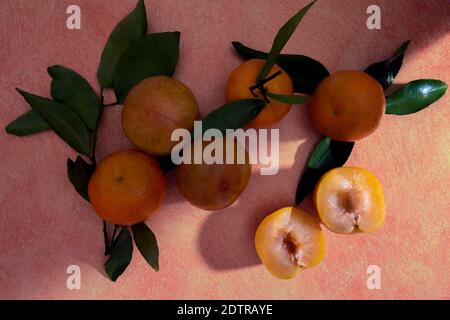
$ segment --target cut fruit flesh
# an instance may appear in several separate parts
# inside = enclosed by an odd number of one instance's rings
[[[324,257],[325,251],[325,241],[324,236],[318,223],[310,216],[305,212],[299,209],[290,207],[281,209],[265,218],[258,228],[255,237],[255,244],[257,252],[264,265],[275,277],[283,279],[290,279],[296,276],[301,269],[315,266],[321,263]]]
[[[344,167],[331,170],[322,177],[316,187],[314,198],[314,203],[321,219],[326,226],[331,230],[338,233],[369,232],[373,232],[380,228],[384,221],[385,213],[385,209],[383,192],[381,184],[377,178],[367,170],[360,168]]]

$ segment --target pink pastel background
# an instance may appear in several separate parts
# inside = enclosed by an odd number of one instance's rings
[[[174,176],[170,173],[168,194],[165,204],[148,222],[159,240],[161,272],[155,274],[136,250],[129,270],[114,284],[103,273],[103,243],[100,220],[86,202],[76,194],[66,176],[66,159],[76,154],[54,134],[49,132],[19,139],[0,130],[0,298],[91,299],[230,299],[333,299],[450,298],[450,187],[450,120],[449,93],[437,103],[419,114],[401,117],[386,116],[377,132],[357,145],[348,164],[360,166],[374,172],[384,184],[388,215],[384,226],[377,234],[344,236],[325,231],[327,242],[327,255],[323,265],[303,272],[296,280],[283,281],[273,278],[260,263],[254,249],[253,240],[255,229],[264,216],[282,207],[292,205],[299,176],[312,149],[319,139],[304,107],[295,107],[279,125],[281,140],[281,172],[274,176],[261,176],[255,171],[250,183],[238,202],[230,208],[214,213],[204,212],[186,204],[174,185]],[[412,41],[396,84],[419,78],[436,78],[450,83],[450,4],[444,0],[384,1],[361,0],[355,1],[319,0],[304,20],[284,52],[306,54],[319,60],[332,72],[345,69],[364,69],[368,64],[385,58],[407,39]],[[1,129],[29,108],[13,88],[17,87],[48,97],[50,82],[45,68],[54,64],[61,64],[79,71],[98,89],[95,75],[101,52],[111,30],[135,5],[136,1],[112,0],[2,0],[0,14],[0,90],[1,102],[0,125]],[[151,31],[181,31],[181,60],[175,76],[190,86],[198,98],[203,115],[224,103],[224,87],[229,73],[241,61],[229,45],[233,39],[267,51],[275,34],[284,21],[308,2],[303,0],[229,0],[206,1],[150,0],[146,2]],[[121,108],[107,109],[101,128],[98,151],[99,158],[130,145],[122,131],[119,120]],[[80,5],[82,12],[82,31],[66,30],[66,7],[72,4]],[[382,30],[369,31],[366,27],[366,8],[376,3],[382,8]],[[382,272],[381,290],[368,290],[366,269],[371,264],[379,265]],[[66,268],[70,265],[81,266],[82,290],[68,290]],[[309,198],[301,207],[314,214]]]

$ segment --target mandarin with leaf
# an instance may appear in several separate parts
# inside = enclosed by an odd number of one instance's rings
[[[314,125],[321,133],[335,140],[348,142],[355,141],[365,138],[376,130],[385,111],[386,103],[384,92],[382,86],[373,78],[365,72],[355,71],[341,71],[333,74],[324,79],[319,85],[316,90],[309,106],[309,111]]]
[[[252,59],[242,63],[233,71],[229,77],[226,88],[226,98],[227,102],[233,102],[238,100],[256,98],[265,99],[262,91],[257,88],[252,92],[252,88],[256,83],[261,70],[265,64],[265,60],[257,59]],[[249,123],[248,127],[261,128],[268,127],[280,121],[291,109],[291,105],[268,99],[270,100],[264,109],[260,112],[258,116]],[[274,65],[268,77],[275,75],[278,71],[282,72],[263,86],[264,89],[273,94],[288,95],[293,95],[293,84],[291,79],[288,74],[277,65]]]

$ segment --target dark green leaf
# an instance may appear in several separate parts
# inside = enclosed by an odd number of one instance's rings
[[[127,228],[123,228],[120,232],[118,236],[114,246],[112,249],[111,254],[109,258],[105,264],[105,271],[111,280],[115,282],[122,274],[126,269],[131,261],[133,249],[132,241],[130,232]]]
[[[80,156],[78,156],[75,162],[68,158],[67,165],[67,171],[69,179],[72,184],[76,190],[85,200],[89,202],[88,189],[88,184],[91,177],[94,171],[94,166],[88,163]]]
[[[155,33],[147,35],[132,46],[123,54],[117,66],[114,83],[114,87],[118,103],[123,103],[129,91],[141,81],[149,77],[161,75],[172,76],[178,63],[179,55],[180,32],[168,32],[166,33]]]
[[[292,79],[294,86],[294,91],[298,93],[313,94],[316,88],[321,81],[330,75],[327,69],[319,62],[309,57],[301,55],[280,54],[276,62],[290,77]],[[238,53],[245,59],[267,59],[268,53],[255,50],[245,46],[239,42],[233,42],[232,44]]]
[[[134,241],[136,245],[140,252],[147,262],[155,271],[159,271],[159,262],[158,264],[159,252],[156,237],[147,225],[143,222],[141,222],[132,226]]]
[[[369,66],[365,71],[379,82],[385,90],[392,84],[396,76],[400,70],[403,62],[404,54],[407,49],[409,45],[410,41],[405,41],[395,53],[392,57],[386,60],[375,63]]]
[[[99,81],[102,88],[110,87],[113,85],[115,72],[117,65],[123,53],[131,46],[147,34],[147,18],[144,0],[140,0],[135,9],[116,26],[111,34],[103,51],[97,75]]]
[[[42,117],[55,132],[72,147],[78,152],[86,155],[90,155],[90,140],[89,133],[83,122],[70,108],[46,98],[41,97],[31,94],[19,89],[17,90],[24,98],[30,106],[42,116]]]
[[[166,173],[171,171],[175,169],[178,166],[174,164],[171,157],[171,154],[167,154],[169,155],[160,156],[156,157],[160,165],[162,170]]]
[[[49,129],[47,122],[42,118],[38,112],[34,110],[30,110],[9,124],[6,128],[6,132],[13,135],[20,136],[24,136],[29,135],[43,131]]]
[[[324,173],[334,168],[343,166],[349,157],[354,146],[354,142],[343,142],[332,140],[327,137],[321,141],[313,152],[299,183],[296,194],[296,203],[300,204],[309,193],[315,188],[316,184]]]
[[[69,107],[84,121],[88,128],[92,130],[96,128],[98,119],[100,112],[100,102],[92,88],[86,80],[82,76],[70,69],[57,65],[48,68],[48,72],[51,76],[53,80],[51,86],[51,94],[54,100],[55,101]]]
[[[270,93],[268,91],[267,96],[272,99],[285,104],[289,104],[294,105],[294,104],[298,105],[306,103],[310,101],[311,100],[310,96],[290,95],[282,95]]]
[[[386,114],[405,115],[415,113],[427,107],[441,98],[445,93],[447,89],[447,84],[440,80],[423,79],[410,82],[398,90],[386,99]]]
[[[249,123],[263,110],[266,104],[265,100],[253,99],[246,99],[244,100],[239,100],[225,105],[214,111],[206,116],[202,123],[203,132],[212,128],[219,129],[222,133],[226,133],[226,129],[236,129],[245,127]]]
[[[286,44],[291,37],[294,32],[302,19],[311,7],[315,4],[316,0],[315,0],[303,8],[295,15],[290,19],[286,23],[279,31],[275,38],[273,43],[272,48],[262,69],[257,79],[257,82],[261,81],[268,76],[273,67],[277,60],[279,55]]]

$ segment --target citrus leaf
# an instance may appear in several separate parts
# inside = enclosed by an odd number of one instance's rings
[[[159,156],[156,157],[160,165],[163,172],[167,173],[173,170],[178,166],[172,162],[171,154],[167,154],[169,155]]]
[[[90,155],[90,140],[89,133],[83,122],[70,108],[46,98],[41,97],[31,94],[19,89],[16,89],[24,98],[31,107],[41,115],[41,116],[56,133],[65,141],[78,152],[86,155]]]
[[[132,226],[133,235],[134,241],[136,245],[140,252],[147,262],[155,271],[159,271],[159,265],[158,261],[159,255],[159,251],[156,238],[154,234],[148,226],[143,222],[141,222]]]
[[[114,87],[118,103],[123,103],[129,91],[141,81],[149,77],[161,75],[172,76],[178,63],[179,55],[180,32],[167,32],[165,33],[155,33],[147,35],[129,48],[122,56],[117,66],[114,83]]]
[[[249,123],[263,110],[266,104],[265,100],[253,99],[246,99],[244,100],[240,100],[224,105],[206,116],[202,123],[203,131],[213,128],[218,129],[225,134],[227,129],[236,129],[245,127]]]
[[[304,199],[315,187],[320,178],[328,171],[334,168],[340,167],[344,165],[348,159],[351,153],[355,143],[353,142],[342,142],[333,140],[326,136],[317,146],[313,152],[299,183],[296,193],[296,203],[300,204]]]
[[[307,56],[302,55],[284,54],[280,54],[275,62],[289,75],[293,82],[294,87],[294,91],[298,93],[313,94],[316,88],[321,81],[330,75],[329,71],[319,62]],[[248,47],[239,42],[231,42],[236,51],[246,60],[253,59],[267,59],[268,53],[256,50]]]
[[[88,184],[91,177],[94,171],[94,166],[88,163],[80,156],[78,156],[75,162],[68,158],[67,165],[67,169],[68,177],[75,189],[85,200],[89,202],[88,189]]]
[[[122,274],[126,269],[131,261],[133,249],[132,241],[130,231],[126,228],[122,228],[122,229],[117,237],[115,244],[111,251],[110,257],[105,264],[105,271],[111,280],[115,282]]]
[[[84,122],[88,128],[92,130],[96,128],[98,119],[100,112],[100,102],[89,83],[80,75],[72,70],[58,65],[48,68],[48,72],[53,80],[51,86],[51,94],[54,100],[55,101],[71,108]]]
[[[105,47],[103,51],[98,71],[97,72],[97,77],[102,88],[111,87],[114,82],[114,78],[116,67],[123,53],[132,45],[147,34],[147,18],[144,0],[140,0],[135,9],[116,26],[110,35]]]
[[[400,70],[403,62],[404,54],[407,49],[409,45],[410,41],[408,40],[401,45],[397,50],[392,57],[386,60],[375,63],[369,66],[365,71],[379,82],[385,90],[393,83],[396,76]]]
[[[421,79],[410,82],[395,92],[386,99],[386,114],[405,115],[415,113],[427,107],[441,98],[445,93],[447,89],[447,84],[439,80],[425,79]]]
[[[303,8],[295,15],[290,19],[286,23],[279,31],[275,38],[273,43],[272,48],[268,56],[266,61],[257,78],[257,82],[259,82],[266,78],[277,60],[279,55],[286,44],[291,37],[294,32],[302,19],[311,7],[315,4],[316,0],[315,0]]]
[[[310,96],[290,95],[284,95],[269,93],[268,91],[267,96],[272,99],[285,104],[297,105],[304,104],[310,101],[311,100]]]
[[[24,136],[29,135],[50,129],[47,123],[36,110],[30,110],[25,113],[21,116],[9,124],[5,129],[7,133],[18,136]]]

